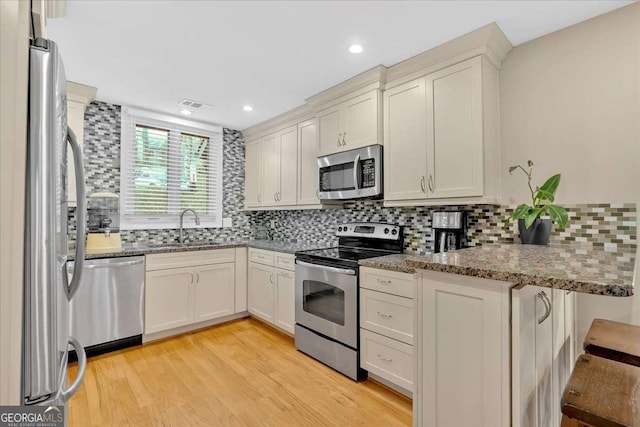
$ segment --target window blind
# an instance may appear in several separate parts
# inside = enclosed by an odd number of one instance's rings
[[[150,225],[175,220],[184,209],[190,208],[195,210],[202,219],[213,222],[215,226],[221,226],[222,164],[222,137],[221,132],[185,125],[183,120],[178,119],[174,122],[131,113],[122,124],[128,128],[123,130],[121,188],[121,206],[124,222],[142,221]]]

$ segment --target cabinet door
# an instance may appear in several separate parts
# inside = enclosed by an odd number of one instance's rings
[[[339,105],[321,111],[317,114],[318,132],[317,140],[318,142],[318,149],[319,155],[325,155],[341,151],[344,149],[341,142],[342,132],[340,128],[340,113],[341,106]]]
[[[320,202],[317,196],[318,192],[318,175],[316,133],[316,122],[315,119],[298,124],[298,129],[298,192],[297,205],[319,204]]]
[[[379,127],[378,125],[380,106],[379,90],[375,90],[344,102],[342,113],[345,119],[340,121],[345,123],[341,127],[343,142],[343,150],[349,150],[370,145],[379,144]]]
[[[274,323],[275,288],[276,280],[274,268],[251,262],[249,263],[248,284],[248,311],[252,314],[270,323]]]
[[[199,266],[195,268],[195,273],[196,277],[194,289],[194,322],[198,322],[217,318],[229,315],[234,313],[235,303],[235,263],[224,263],[211,265]]]
[[[296,205],[297,195],[298,159],[298,136],[297,125],[279,132],[279,145],[280,157],[279,164],[280,168],[279,175],[279,182],[278,199],[277,204],[287,206]]]
[[[193,323],[192,299],[194,276],[194,269],[189,267],[152,271],[146,273],[145,288],[145,335],[186,325]]]
[[[295,277],[293,272],[277,269],[276,305],[275,325],[284,330],[294,335],[295,317]]]
[[[262,168],[263,164],[262,157],[262,144],[260,140],[255,140],[257,141],[247,142],[245,150],[245,203],[246,207],[256,207],[260,206],[263,199],[262,192]]]
[[[425,79],[421,78],[385,91],[383,96],[384,106],[384,129],[385,135],[384,160],[384,194],[385,200],[402,200],[423,199],[427,197],[427,110],[425,90]]]
[[[67,102],[67,115],[68,125],[75,133],[78,143],[82,146],[83,142],[84,128],[84,122],[85,104],[80,102],[73,101],[68,99]],[[67,149],[68,192],[67,194],[69,206],[77,206],[76,194],[75,169],[73,154],[70,148]]]
[[[481,57],[477,57],[436,72],[426,77],[428,129],[427,136],[429,169],[427,178],[428,196],[434,198],[477,196],[483,195],[484,184],[483,157],[482,78]]]
[[[430,426],[471,426],[494,427],[510,425],[509,415],[508,377],[509,358],[508,345],[509,319],[508,284],[454,275],[423,273],[421,289],[420,347],[422,355],[418,358],[421,386],[419,397],[422,408],[422,419],[415,425]]]
[[[547,427],[555,425],[553,420],[559,417],[560,413],[553,414],[554,407],[553,403],[552,380],[553,351],[552,344],[553,340],[552,293],[550,289],[533,286],[526,286],[512,290],[512,413],[513,427]]]
[[[280,188],[280,148],[279,133],[263,137],[262,143],[263,169],[263,197],[262,206],[273,206],[277,204],[277,194]]]

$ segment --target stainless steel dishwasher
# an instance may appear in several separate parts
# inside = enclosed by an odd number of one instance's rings
[[[86,350],[88,356],[99,354],[141,343],[143,327],[143,300],[145,267],[144,269],[144,256],[108,258],[85,261],[82,279],[83,284],[71,301],[70,327],[72,336],[76,337]],[[69,273],[72,273],[73,263],[69,264]]]

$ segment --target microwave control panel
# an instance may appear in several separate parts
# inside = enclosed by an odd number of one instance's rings
[[[372,159],[366,159],[361,161],[361,167],[362,175],[361,188],[370,188],[375,186],[375,172],[376,168],[375,163],[375,159],[371,158]]]

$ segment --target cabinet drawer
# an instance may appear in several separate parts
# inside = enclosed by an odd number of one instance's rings
[[[200,250],[155,254],[146,255],[146,271],[205,265],[222,263],[235,262],[235,248],[226,248],[224,249]]]
[[[414,341],[413,334],[413,301],[409,299],[366,289],[361,289],[360,298],[360,323],[361,327],[366,329],[403,342],[412,346]]]
[[[275,267],[292,271],[295,271],[295,255],[292,254],[275,252],[274,254],[275,260]]]
[[[414,296],[414,290],[416,279],[415,275],[371,268],[364,267],[360,269],[361,274],[360,287],[412,299]]]
[[[362,329],[361,330],[361,364],[362,368],[384,379],[409,391],[413,391],[414,364],[413,361],[413,346],[408,345],[384,336]]]
[[[274,265],[274,252],[260,249],[249,248],[249,261],[265,265],[272,266]]]

